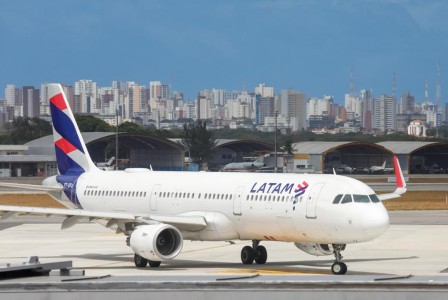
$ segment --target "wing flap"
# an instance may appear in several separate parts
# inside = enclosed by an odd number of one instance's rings
[[[181,230],[192,231],[199,231],[206,228],[207,224],[205,220],[202,216],[186,216],[164,215],[154,215],[143,217],[128,213],[114,212],[102,212],[74,209],[47,208],[18,206],[10,206],[0,205],[0,221],[3,221],[21,214],[30,215],[61,216],[66,217],[61,226],[62,229],[66,229],[71,227],[84,220],[91,220],[100,219],[108,221],[105,227],[109,228],[119,223],[129,222],[134,223],[153,223],[155,222],[169,224]]]
[[[136,217],[132,214],[126,213],[104,212],[89,211],[85,210],[71,209],[49,208],[34,207],[16,206],[10,206],[0,205],[0,212],[4,212],[0,220],[4,220],[5,214],[8,218],[12,216],[11,213],[19,215],[20,214],[47,215],[65,216],[68,217],[74,216],[86,218],[113,219],[135,221]]]

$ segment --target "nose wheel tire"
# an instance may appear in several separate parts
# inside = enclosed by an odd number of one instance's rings
[[[255,254],[253,248],[249,246],[246,246],[242,248],[241,253],[241,260],[243,264],[252,264],[255,258]]]
[[[143,268],[147,266],[148,262],[148,260],[142,257],[137,254],[135,254],[134,257],[134,262],[136,267],[139,268]]]
[[[332,273],[336,275],[341,275],[346,274],[347,270],[347,267],[345,263],[341,262],[334,262],[331,268]]]

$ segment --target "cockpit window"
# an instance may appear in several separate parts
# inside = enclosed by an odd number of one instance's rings
[[[339,204],[340,201],[343,195],[342,194],[338,194],[335,198],[333,202],[333,204]]]
[[[342,199],[341,204],[349,203],[352,202],[352,198],[351,194],[346,194]]]
[[[379,203],[380,201],[376,194],[372,194],[368,196],[370,197],[370,198],[373,203]]]
[[[369,199],[368,195],[364,195],[354,194],[353,196],[354,202],[361,203],[370,203],[370,199]]]

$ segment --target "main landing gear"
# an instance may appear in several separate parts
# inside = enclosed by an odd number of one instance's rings
[[[263,246],[259,246],[259,240],[252,240],[253,244],[251,248],[251,246],[246,246],[242,248],[241,253],[241,260],[243,264],[252,264],[254,261],[258,264],[265,264],[267,260],[267,252],[265,247]]]
[[[335,261],[331,267],[331,270],[333,274],[337,275],[341,275],[346,274],[347,270],[347,266],[343,261],[342,263],[342,258],[343,258],[340,252],[344,250],[346,245],[344,244],[333,244],[333,252],[335,256]]]
[[[135,254],[134,257],[134,262],[136,267],[139,268],[143,268],[147,266],[148,265],[152,268],[156,268],[160,266],[161,262],[159,261],[154,261],[148,260],[142,257],[137,254]]]

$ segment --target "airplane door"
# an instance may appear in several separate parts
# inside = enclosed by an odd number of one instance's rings
[[[233,211],[234,215],[242,215],[241,206],[242,196],[243,198],[244,187],[238,187],[236,191],[234,196],[233,207]]]
[[[318,183],[313,185],[307,198],[306,205],[306,217],[312,219],[318,218],[317,217],[316,210],[317,200],[322,189],[325,184],[323,183]]]
[[[150,201],[150,210],[153,211],[157,211],[157,205],[158,197],[160,186],[160,184],[155,184],[151,192]]]

